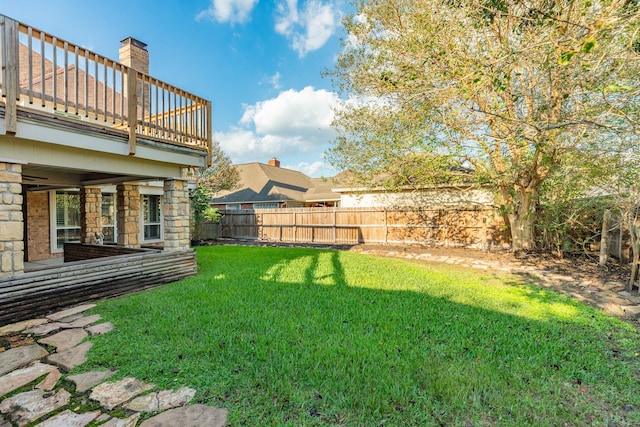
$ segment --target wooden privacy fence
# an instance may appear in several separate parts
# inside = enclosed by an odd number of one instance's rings
[[[508,245],[508,235],[505,230],[503,219],[495,210],[487,207],[453,207],[439,208],[432,207],[421,209],[345,208],[304,208],[249,210],[233,210],[223,211],[222,224],[220,237],[301,243],[349,244],[368,243],[395,244],[418,244],[448,246],[489,247],[493,245]]]

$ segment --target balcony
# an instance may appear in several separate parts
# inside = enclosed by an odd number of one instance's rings
[[[0,14],[1,59],[0,93],[4,111],[4,123],[0,123],[0,133],[19,135],[18,126],[20,120],[37,118],[43,123],[48,121],[66,127],[69,132],[79,131],[108,136],[105,141],[125,139],[127,146],[126,155],[137,156],[139,141],[156,146],[198,154],[206,159],[201,163],[209,165],[212,139],[211,102],[160,80],[62,39],[7,17]]]

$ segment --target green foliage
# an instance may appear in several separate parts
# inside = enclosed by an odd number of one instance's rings
[[[514,248],[532,248],[538,203],[547,180],[573,166],[566,161],[567,156],[578,161],[595,155],[639,151],[639,133],[640,54],[632,48],[637,41],[640,24],[640,9],[637,2],[610,2],[606,0],[536,0],[525,2],[514,0],[423,0],[372,0],[354,2],[355,11],[343,21],[349,36],[334,69],[328,72],[335,86],[346,99],[336,115],[335,126],[339,133],[329,154],[330,161],[339,168],[352,170],[363,177],[389,168],[416,153],[434,159],[448,158],[453,164],[472,166],[478,181],[491,185],[502,201],[510,223]],[[425,168],[426,175],[436,168]],[[577,150],[587,156],[573,155]]]
[[[119,368],[116,377],[133,376],[154,383],[159,389],[189,386],[198,390],[196,401],[229,409],[229,425],[335,426],[484,425],[516,426],[605,425],[631,426],[640,423],[640,411],[624,411],[624,406],[640,407],[637,385],[639,334],[633,326],[609,317],[599,311],[511,277],[467,271],[450,265],[431,265],[346,252],[295,248],[268,248],[219,246],[198,248],[199,276],[148,291],[101,302],[95,310],[117,327],[111,333],[91,338],[93,344],[85,369]]]

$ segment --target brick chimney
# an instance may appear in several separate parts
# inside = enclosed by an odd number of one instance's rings
[[[121,45],[119,51],[119,62],[137,71],[149,75],[149,53],[147,50],[147,44],[144,43],[131,37],[128,37],[121,41]]]
[[[268,161],[268,165],[276,167],[280,167],[280,161],[274,157]]]

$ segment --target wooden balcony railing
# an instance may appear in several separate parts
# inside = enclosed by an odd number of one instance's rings
[[[32,109],[56,114],[64,119],[75,120],[129,132],[129,154],[136,154],[136,136],[148,138],[175,145],[186,146],[210,153],[212,133],[211,102],[76,45],[0,14],[1,62],[0,93],[5,105],[6,132],[15,133],[17,129],[17,109]]]

